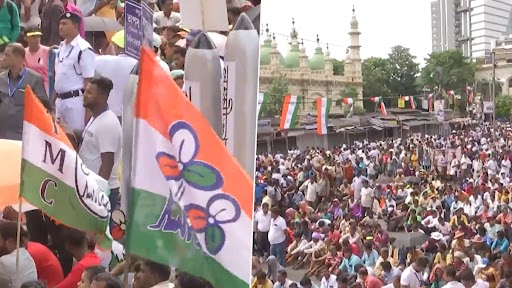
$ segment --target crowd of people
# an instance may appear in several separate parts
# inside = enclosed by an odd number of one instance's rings
[[[412,135],[408,138],[370,143],[366,141],[335,147],[329,150],[313,147],[288,151],[287,155],[257,155],[254,229],[253,288],[282,287],[318,287],[313,283],[320,282],[320,288],[341,287],[397,288],[402,287],[414,288],[427,287],[503,288],[512,286],[511,225],[512,221],[510,180],[511,162],[512,126],[503,123],[493,127],[487,123],[474,124],[456,128],[447,138],[437,135]],[[287,274],[294,270],[305,271],[303,279],[288,279]]]
[[[136,68],[138,60],[125,54],[125,31],[88,31],[84,19],[91,16],[106,18],[124,24],[124,1],[60,0],[0,0],[0,139],[21,141],[23,132],[24,95],[29,86],[67,134],[70,141],[87,167],[109,182],[111,208],[118,208],[120,195],[119,171],[122,143],[122,123],[124,91],[131,72]],[[23,218],[22,240],[17,242],[17,212],[9,205],[0,214],[0,288],[56,287],[60,288],[123,287],[120,281],[123,275],[125,262],[114,268],[108,267],[112,254],[99,249],[88,234],[62,225],[38,210],[25,212]],[[174,79],[178,86],[182,88],[185,72],[185,57],[189,46],[199,32],[182,26],[178,0],[151,0],[146,3],[154,10],[153,49],[164,71]],[[179,271],[173,272],[171,268],[145,259],[131,262],[128,269],[132,279],[128,287],[147,287],[208,288],[212,285],[203,278]],[[259,5],[259,1],[228,1],[228,24],[233,25],[241,13]],[[208,32],[215,43],[222,62],[224,43],[229,32]],[[19,267],[15,264],[19,255]]]

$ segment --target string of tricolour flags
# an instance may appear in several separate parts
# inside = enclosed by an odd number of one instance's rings
[[[285,93],[283,101],[283,106],[280,124],[280,130],[285,130],[295,128],[298,122],[299,109],[301,104],[306,103],[303,96],[297,96]],[[317,97],[314,102],[312,101],[308,103],[316,103],[317,115],[317,134],[322,135],[327,133],[327,120],[332,103],[332,99],[325,97]],[[384,99],[401,99],[405,102],[409,102],[410,109],[416,109],[415,97],[425,97],[425,95],[415,95],[411,96],[385,97],[380,96],[372,97],[368,100],[378,105],[383,116],[387,116],[388,114]],[[258,93],[257,114],[259,116],[262,104],[269,100],[271,94],[267,92],[263,93]],[[349,117],[353,114],[354,105],[354,101],[363,101],[364,99],[343,98],[342,100],[344,104],[351,108],[348,113]],[[467,85],[465,88],[468,96],[468,105],[472,104],[473,100],[473,89]],[[429,102],[429,111],[433,111],[433,94],[431,93],[427,95]],[[455,98],[455,92],[452,90],[446,92],[449,97]]]

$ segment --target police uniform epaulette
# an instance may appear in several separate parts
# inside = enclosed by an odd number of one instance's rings
[[[89,49],[90,50],[94,52],[94,51],[91,46],[87,41],[82,38],[81,38],[76,42],[78,42],[77,45],[80,49],[80,51],[84,51]]]

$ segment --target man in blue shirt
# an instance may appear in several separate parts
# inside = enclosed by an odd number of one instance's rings
[[[507,252],[509,247],[509,243],[508,239],[505,238],[505,234],[503,230],[499,230],[498,232],[497,230],[497,237],[492,244],[491,249],[493,252],[494,253],[501,254]]]
[[[349,275],[354,275],[358,272],[354,269],[357,264],[359,264],[363,265],[361,260],[358,256],[353,254],[350,246],[343,248],[343,260],[340,266],[339,265],[339,270],[346,270]]]

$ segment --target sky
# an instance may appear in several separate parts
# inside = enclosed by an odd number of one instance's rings
[[[412,54],[418,57],[417,62],[421,64],[431,51],[431,43],[430,0],[290,0],[263,0],[261,10],[262,40],[266,37],[265,31],[267,23],[271,33],[275,33],[279,50],[285,55],[289,48],[289,37],[292,27],[292,18],[294,18],[299,40],[303,37],[307,55],[312,55],[317,45],[316,38],[317,33],[325,53],[326,43],[329,43],[329,49],[332,57],[341,60],[345,59],[345,52],[349,42],[350,23],[352,16],[352,7],[355,3],[355,13],[359,23],[361,54],[363,59],[371,57],[386,57],[392,46],[399,45],[410,48]]]

